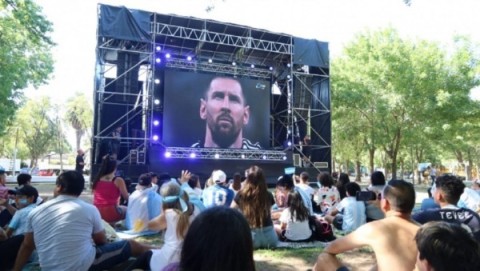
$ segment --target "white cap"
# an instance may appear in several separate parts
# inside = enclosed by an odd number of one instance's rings
[[[225,173],[221,170],[215,170],[212,174],[212,178],[214,182],[219,183],[225,183],[227,178]]]

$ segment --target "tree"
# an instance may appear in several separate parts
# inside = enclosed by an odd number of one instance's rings
[[[409,153],[419,158],[423,156],[423,148],[430,149],[429,143],[438,137],[438,131],[457,123],[463,128],[467,126],[476,128],[478,123],[478,106],[471,103],[468,98],[468,91],[476,84],[474,71],[478,68],[478,62],[467,45],[456,50],[451,60],[437,43],[422,41],[414,42],[402,39],[394,29],[388,28],[379,31],[362,33],[353,41],[344,48],[344,55],[332,62],[332,102],[334,110],[332,116],[335,122],[351,123],[351,118],[355,118],[355,125],[350,124],[350,128],[354,131],[349,133],[352,140],[360,140],[358,136],[363,134],[363,141],[370,154],[370,166],[372,171],[374,156],[377,149],[383,149],[382,157],[389,158],[385,161],[392,173],[392,177],[396,178],[400,149],[410,147]],[[456,142],[455,146],[459,147],[468,143],[456,134],[456,137],[463,142]],[[348,109],[356,115],[341,113]],[[455,142],[450,134],[445,136],[451,142]],[[353,144],[342,144],[342,148],[348,148]],[[456,131],[467,131],[456,126]],[[464,124],[466,119],[470,120],[469,125]]]
[[[30,0],[0,0],[0,79],[0,99],[2,102],[0,109],[0,119],[4,122],[0,131],[0,135],[4,133],[8,123],[10,123],[15,112],[23,101],[22,92],[28,85],[38,86],[45,83],[53,70],[53,62],[50,50],[54,44],[49,36],[52,31],[52,24],[41,13],[41,8]]]
[[[67,110],[65,120],[75,129],[76,135],[76,150],[80,149],[80,145],[81,139],[85,132],[92,127],[93,118],[93,114],[91,106],[88,102],[86,96],[82,93],[77,92],[74,96],[68,99],[66,107]]]
[[[58,138],[58,129],[56,126],[56,122],[51,118],[53,108],[48,98],[47,97],[43,97],[36,100],[29,100],[23,107],[18,110],[15,120],[15,122],[18,126],[20,131],[19,136],[19,140],[25,144],[28,150],[31,161],[30,166],[32,168],[36,166],[39,158],[48,153],[56,144],[56,138]]]

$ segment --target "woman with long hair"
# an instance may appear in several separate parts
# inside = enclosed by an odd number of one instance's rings
[[[237,172],[237,173],[234,174],[233,178],[233,182],[230,184],[229,189],[232,189],[230,190],[234,191],[235,195],[239,192],[242,187],[242,178],[241,174]]]
[[[252,234],[254,248],[266,248],[277,247],[278,239],[274,229],[270,211],[272,206],[274,203],[273,195],[268,191],[265,177],[262,169],[257,166],[252,166],[247,171],[247,177],[245,185],[237,194],[231,206],[233,208],[237,208],[242,212],[249,224]]]
[[[345,186],[349,183],[350,183],[349,175],[346,173],[340,173],[336,186],[338,191],[340,195],[340,199],[342,199],[346,197],[346,190]]]
[[[101,167],[97,175],[92,181],[91,185],[93,192],[93,203],[99,211],[103,220],[111,224],[119,221],[125,219],[127,207],[119,205],[120,197],[121,195],[127,202],[129,196],[124,179],[119,176],[114,176],[117,168],[117,160],[109,155],[105,155],[103,159]]]
[[[280,223],[279,225],[275,225],[275,229],[278,236],[280,240],[285,241],[306,241],[311,238],[312,232],[309,226],[309,211],[304,204],[302,197],[298,191],[293,190],[288,193],[287,206],[288,207],[283,210],[279,219]]]

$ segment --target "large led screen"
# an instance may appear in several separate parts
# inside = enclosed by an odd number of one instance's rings
[[[248,78],[235,78],[231,76],[220,76],[213,74],[180,71],[166,70],[164,80],[163,142],[166,146],[208,148],[228,148],[261,149],[267,148],[269,144],[270,82],[265,80]]]

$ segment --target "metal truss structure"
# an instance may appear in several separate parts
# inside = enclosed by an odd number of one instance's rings
[[[294,124],[300,120],[308,124],[311,118],[323,114],[330,115],[329,104],[321,108],[311,108],[312,101],[318,100],[317,104],[323,102],[311,88],[313,78],[329,81],[329,69],[319,69],[314,72],[306,72],[295,69],[293,62],[294,37],[290,35],[275,33],[243,26],[196,18],[151,13],[150,34],[151,40],[140,42],[117,37],[97,36],[97,57],[95,90],[95,117],[93,139],[93,144],[97,158],[103,141],[112,139],[108,134],[115,125],[125,125],[133,116],[142,120],[141,129],[145,131],[141,136],[133,135],[126,136],[129,148],[138,151],[148,151],[149,146],[154,143],[152,139],[152,124],[147,121],[152,119],[155,104],[153,92],[155,87],[154,77],[157,66],[155,62],[156,46],[160,47],[162,51],[167,51],[172,55],[164,64],[163,69],[181,69],[266,79],[278,83],[282,95],[288,102],[286,106],[272,103],[272,119],[284,126],[287,139],[292,138],[298,129]],[[272,150],[256,150],[202,149],[182,148],[163,146],[172,158],[190,158],[193,152],[197,159],[243,159],[277,161],[284,161],[286,153],[282,147],[284,143],[275,138],[272,127]],[[118,97],[122,97],[122,103],[126,108],[125,113],[106,124],[103,115],[111,104],[118,103]],[[133,73],[139,72],[134,81],[144,82],[141,89],[131,90],[132,84],[123,86],[112,91],[112,87]],[[126,65],[120,61],[119,54],[133,54],[139,56],[119,73],[119,65]],[[309,133],[317,133],[320,140],[316,142],[315,148],[331,148],[329,139],[323,139],[321,133],[312,128]],[[295,149],[301,154],[301,143],[293,140],[288,148]],[[117,69],[116,75],[108,80],[107,75]],[[128,155],[119,159],[124,162],[128,160]],[[192,60],[185,60],[187,55],[194,56]]]
[[[265,150],[255,150],[233,149],[223,149],[201,148],[193,148],[171,147],[166,147],[164,155],[168,158],[213,159],[236,160],[252,160],[275,161],[283,161],[288,160],[285,151]]]

